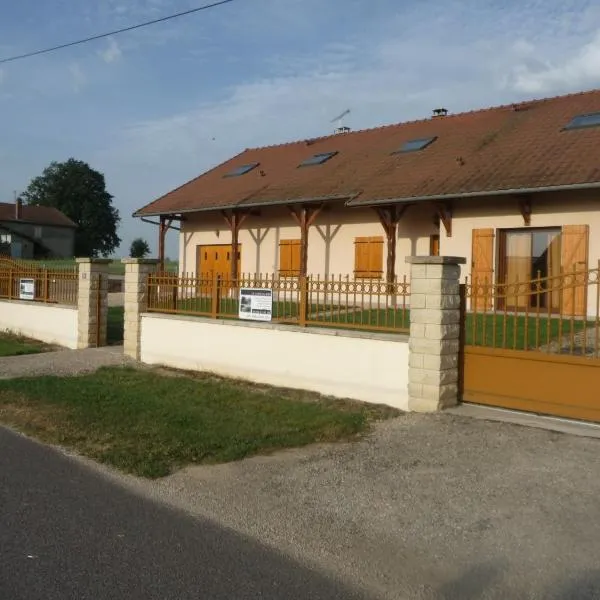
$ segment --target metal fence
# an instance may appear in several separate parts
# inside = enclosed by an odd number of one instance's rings
[[[216,318],[238,318],[240,306],[240,288],[273,290],[272,321],[303,326],[319,326],[361,330],[408,333],[409,327],[409,283],[406,278],[393,283],[372,279],[352,279],[348,276],[332,276],[282,277],[278,275],[243,274],[236,278],[215,274],[208,276],[160,274],[148,275],[148,311],[201,316]]]
[[[465,297],[464,332],[466,345],[515,350],[543,351],[547,353],[600,358],[600,263],[596,269],[576,269],[553,276],[517,279],[509,283],[497,283],[467,278],[465,286]]]
[[[15,260],[11,258],[0,257],[0,299],[16,300],[24,298],[38,302],[77,305],[78,299],[78,273],[77,266],[69,265],[62,268],[46,268],[38,267],[34,262]]]

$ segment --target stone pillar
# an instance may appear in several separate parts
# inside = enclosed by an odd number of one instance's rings
[[[465,258],[441,256],[424,256],[422,257],[407,257],[406,261],[411,264],[410,295],[409,381],[409,410],[423,412],[432,412],[456,405],[459,399],[458,394],[460,326],[460,298],[459,291],[460,265],[467,263]]]
[[[108,269],[111,259],[77,258],[78,272],[78,348],[84,348],[106,346],[107,342],[108,293]]]
[[[141,327],[141,314],[147,310],[148,303],[147,286],[147,278],[150,273],[154,273],[157,268],[158,260],[152,259],[144,259],[126,258],[121,260],[125,265],[124,300],[124,354],[140,361]]]

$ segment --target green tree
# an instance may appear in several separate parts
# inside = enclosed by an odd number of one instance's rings
[[[112,195],[107,192],[104,175],[90,167],[87,163],[72,158],[63,163],[53,162],[37,177],[32,180],[23,195],[23,199],[27,204],[56,207],[78,225],[75,235],[75,255],[80,256],[96,257],[109,255],[121,244],[117,232],[117,226],[120,220],[118,210],[112,206]]]
[[[132,241],[130,248],[130,257],[135,258],[144,258],[150,253],[150,249],[148,243],[142,238],[137,238]]]

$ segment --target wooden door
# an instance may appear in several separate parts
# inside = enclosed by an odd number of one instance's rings
[[[589,234],[589,225],[569,225],[562,228],[561,241],[561,259],[563,275],[562,310],[563,315],[585,316],[586,312],[587,296],[587,281]]]
[[[493,284],[494,270],[493,264],[494,250],[494,228],[483,228],[472,230],[472,260],[471,271],[472,293],[472,309],[481,310],[487,309],[491,307],[493,292],[491,288],[486,291],[486,286],[490,286]]]
[[[216,274],[226,281],[231,280],[231,267],[232,247],[229,243],[219,245],[201,245],[197,246],[197,276],[203,279],[211,279]],[[241,257],[241,243],[238,246],[238,277],[240,273]]]

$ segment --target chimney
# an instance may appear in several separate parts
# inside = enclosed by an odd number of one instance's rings
[[[19,197],[15,199],[15,220],[21,220],[22,218],[22,201]]]
[[[448,113],[448,109],[444,108],[438,108],[433,110],[433,116],[436,117],[443,117],[447,115]]]

